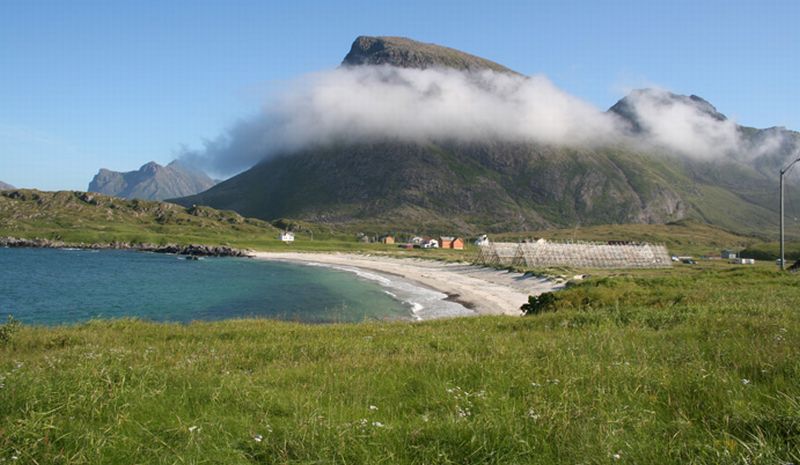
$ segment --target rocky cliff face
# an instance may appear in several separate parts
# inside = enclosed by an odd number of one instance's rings
[[[105,169],[101,169],[88,186],[89,192],[96,192],[129,199],[156,200],[191,195],[204,191],[213,186],[215,182],[204,173],[186,166],[176,160],[166,166],[162,166],[154,162],[147,163],[138,170],[129,172],[117,172]]]

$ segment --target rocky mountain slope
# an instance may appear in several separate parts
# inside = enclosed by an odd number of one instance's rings
[[[378,37],[360,36],[353,43],[350,51],[345,57],[342,64],[346,66],[371,65],[380,65],[384,64],[398,67],[424,69],[432,67],[443,67],[464,70],[473,70],[490,69],[494,71],[518,74],[506,67],[495,62],[454,49],[433,44],[424,43],[401,37]]]
[[[777,224],[774,164],[795,147],[790,130],[787,147],[756,158],[694,159],[661,150],[649,150],[633,145],[616,144],[605,148],[569,148],[536,143],[491,140],[469,143],[449,141],[409,143],[390,140],[320,145],[272,158],[202,193],[176,200],[183,205],[202,204],[237,211],[244,215],[267,219],[283,217],[377,229],[478,232],[519,230],[614,223],[663,223],[690,217],[738,232],[761,233]],[[343,66],[385,65],[424,68],[435,66],[474,70],[485,68],[512,73],[501,65],[450,49],[400,38],[358,37],[344,60]],[[632,133],[644,131],[630,101],[633,95],[621,100],[609,110],[628,122]],[[717,121],[726,118],[700,97],[668,94],[664,98],[691,104]],[[778,129],[740,128],[741,133],[754,140]],[[797,188],[790,188],[790,194],[800,198]]]
[[[4,182],[0,181],[0,190],[8,190],[15,189],[15,187],[11,185]]]
[[[158,200],[195,194],[206,190],[214,185],[214,181],[201,171],[192,168],[176,160],[166,166],[162,166],[154,162],[149,162],[136,171],[126,172],[117,172],[105,169],[101,169],[88,185],[88,191],[100,193],[129,199]]]

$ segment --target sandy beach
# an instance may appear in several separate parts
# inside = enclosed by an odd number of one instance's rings
[[[337,253],[261,252],[257,252],[253,255],[258,259],[285,261],[297,263],[368,270],[386,275],[392,275],[447,295],[447,300],[455,301],[478,314],[491,314],[520,315],[520,306],[527,301],[528,296],[558,289],[562,286],[545,278],[482,267],[464,263],[450,263],[412,258],[398,258],[383,256]]]

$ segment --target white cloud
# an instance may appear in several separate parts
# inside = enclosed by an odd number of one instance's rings
[[[630,100],[645,131],[635,137],[627,131],[621,119],[561,90],[543,76],[526,77],[490,71],[467,72],[450,69],[409,69],[386,66],[353,66],[305,75],[275,90],[257,115],[241,120],[219,137],[206,143],[203,149],[184,153],[184,157],[222,174],[240,171],[270,157],[291,153],[313,145],[334,142],[359,142],[388,138],[416,142],[457,140],[467,142],[489,139],[573,146],[596,146],[623,141],[657,147],[693,157],[710,158],[726,155],[741,149],[741,142],[734,120],[718,119],[688,98],[670,99],[667,91],[634,92]]]

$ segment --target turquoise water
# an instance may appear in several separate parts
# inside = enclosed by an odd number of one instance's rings
[[[148,320],[186,322],[194,320],[216,320],[232,318],[259,317],[318,323],[412,318],[411,306],[393,298],[378,284],[357,277],[349,272],[277,262],[238,258],[207,258],[197,261],[186,260],[178,256],[127,251],[101,251],[46,249],[0,249],[0,317],[10,314],[23,323],[49,325],[80,322],[95,318],[137,317]]]

